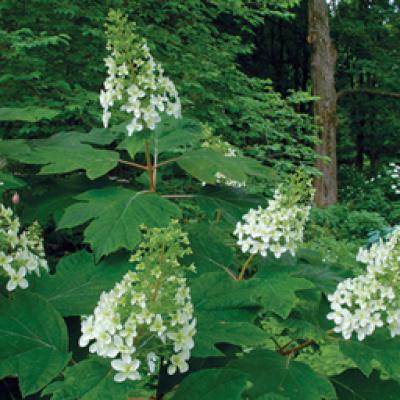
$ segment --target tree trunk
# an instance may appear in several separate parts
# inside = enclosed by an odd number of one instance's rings
[[[337,172],[336,149],[336,133],[337,125],[336,104],[337,98],[335,84],[336,50],[330,37],[328,7],[325,0],[308,0],[308,20],[309,26],[308,35],[308,39],[311,49],[311,77],[313,88],[313,94],[320,98],[314,105],[314,113],[318,123],[321,127],[321,142],[316,148],[317,152],[322,156],[327,156],[332,160],[328,163],[320,160],[317,161],[317,167],[324,175],[315,181],[316,193],[315,201],[317,205],[322,206],[333,204],[337,201]]]

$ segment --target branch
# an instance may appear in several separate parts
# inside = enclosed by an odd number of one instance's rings
[[[315,343],[315,341],[311,339],[310,339],[297,346],[290,349],[286,351],[281,352],[282,355],[290,355],[297,352],[298,351]]]
[[[346,95],[363,94],[367,94],[377,96],[393,98],[400,99],[400,92],[393,92],[375,89],[365,88],[357,88],[355,89],[346,89],[340,90],[337,94],[337,100]]]
[[[124,160],[120,160],[122,159],[118,160],[118,162],[124,164],[138,168],[146,170],[148,169],[146,165],[138,164],[137,163]]]
[[[173,159],[166,160],[155,165],[156,169],[157,168],[161,166],[164,166],[174,162],[176,161],[181,157],[174,157],[176,158],[171,158]]]

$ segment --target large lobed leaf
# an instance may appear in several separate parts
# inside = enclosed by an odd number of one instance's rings
[[[68,340],[67,329],[61,316],[51,304],[39,295],[26,292],[20,292],[10,301],[3,298],[0,299],[0,378],[17,374],[22,394],[25,396],[36,392],[45,386],[62,371],[70,358],[68,351]]]
[[[173,117],[163,116],[162,120],[156,127],[154,131],[147,130],[135,133],[134,135],[125,138],[118,146],[119,149],[126,150],[133,160],[137,153],[142,153],[145,149],[145,142],[149,141],[151,152],[156,146],[158,155],[164,152],[183,152],[198,144],[203,135],[201,124],[194,120],[187,118],[176,119]]]
[[[14,140],[0,141],[0,153],[5,157],[22,163],[44,165],[39,174],[53,174],[66,173],[78,170],[85,170],[88,178],[94,179],[104,175],[111,170],[118,164],[119,156],[118,152],[95,148],[87,143],[98,143],[105,144],[101,137],[94,130],[91,134],[85,134],[77,132],[61,132],[47,139],[29,140]],[[111,142],[113,137],[110,135]]]
[[[225,368],[223,369],[208,369],[197,372],[190,375],[182,382],[172,400],[185,400],[189,399],[194,400],[220,400],[224,399],[235,400],[240,400],[249,380],[247,375],[240,371],[232,369]]]
[[[85,241],[91,245],[94,250],[97,259],[123,248],[131,250],[139,243],[141,237],[140,228],[141,224],[151,227],[167,225],[171,218],[179,217],[180,211],[176,205],[154,193],[144,192],[137,192],[120,187],[111,187],[88,191],[76,197],[80,202],[67,208],[58,225],[59,229],[71,228],[90,222],[84,232]]]
[[[111,289],[122,277],[130,268],[129,263],[125,260],[107,260],[102,262],[98,265],[95,264],[93,255],[85,251],[81,251],[62,258],[58,264],[54,275],[44,275],[33,282],[31,290],[45,297],[64,317],[82,315],[91,313],[96,305],[102,292]]]
[[[229,179],[239,182],[247,182],[249,176],[253,176],[265,178],[271,178],[273,172],[268,168],[263,166],[253,159],[244,157],[227,157],[220,153],[207,148],[190,151],[181,156],[177,161],[178,165],[189,174],[202,182],[212,184],[216,184],[216,172],[222,173]]]
[[[400,386],[396,381],[390,380],[381,380],[377,371],[373,372],[369,378],[365,377],[359,370],[351,369],[338,376],[336,376],[331,379],[334,384],[335,385],[339,400],[399,400]]]
[[[229,368],[236,369],[247,374],[250,378],[253,385],[250,389],[245,392],[246,398],[253,399],[267,399],[266,395],[275,394],[279,395],[288,400],[331,400],[336,399],[335,390],[327,378],[315,372],[307,365],[300,362],[290,360],[290,358],[284,357],[275,352],[268,350],[256,350],[240,359],[235,360],[228,364]]]
[[[235,281],[225,273],[205,273],[193,282],[191,286],[195,315],[197,319],[197,332],[193,356],[198,357],[220,356],[224,354],[214,346],[219,343],[228,343],[241,346],[249,346],[262,344],[267,338],[267,334],[253,323],[257,316],[257,312],[260,308],[251,297],[254,287],[253,283],[244,281],[240,282]]]
[[[364,341],[360,342],[355,340],[344,341],[343,339],[340,343],[340,349],[344,355],[352,359],[355,363],[366,376],[369,376],[377,365],[390,377],[400,382],[400,365],[399,361],[400,357],[400,338],[391,338],[388,332],[380,330],[377,330],[372,337],[367,337]]]
[[[8,107],[0,108],[0,121],[16,121],[35,122],[39,121],[43,119],[52,119],[56,117],[61,111],[57,110],[41,107],[32,106],[30,107],[20,108],[16,108]]]
[[[110,366],[110,360],[104,359],[94,356],[86,360],[80,362],[73,366],[66,369],[63,380],[55,382],[48,386],[43,392],[43,394],[52,395],[52,400],[126,400],[131,397],[140,397],[143,393],[136,382],[128,381],[121,383],[116,383],[113,378],[114,373]]]

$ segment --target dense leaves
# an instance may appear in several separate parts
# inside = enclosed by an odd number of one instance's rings
[[[63,380],[54,382],[44,390],[43,394],[51,394],[53,400],[77,400],[114,400],[127,399],[131,393],[138,393],[136,385],[131,383],[125,383],[119,384],[113,381],[112,374],[110,374],[110,367],[108,362],[98,357],[92,357],[66,369]]]
[[[248,376],[240,371],[232,369],[225,368],[223,369],[208,369],[192,374],[182,382],[173,398],[175,400],[183,400],[189,397],[194,400],[200,399],[205,400],[219,400],[221,399],[242,400],[242,394],[246,388],[248,379]]]
[[[302,363],[283,358],[276,353],[266,350],[259,350],[251,353],[236,361],[229,364],[229,367],[242,371],[248,374],[253,385],[246,393],[252,399],[264,398],[261,396],[272,393],[282,396],[291,400],[301,399],[318,400],[324,399],[329,400],[336,399],[336,395],[333,387],[327,378],[319,375],[306,365]]]
[[[0,376],[17,375],[19,379],[20,387],[24,396],[37,392],[59,374],[70,359],[68,351],[68,338],[66,326],[60,315],[52,305],[39,295],[27,293],[19,293],[11,302],[1,297],[0,312]]]
[[[111,289],[132,266],[125,259],[112,258],[110,261],[106,260],[98,265],[95,265],[93,255],[85,251],[82,251],[62,258],[56,268],[57,272],[53,275],[48,275],[36,280],[31,290],[46,298],[64,317],[89,314],[95,306],[102,291]]]
[[[258,0],[250,2],[153,0],[96,2],[23,1],[4,0],[0,7],[0,198],[21,217],[22,228],[38,219],[42,227],[50,273],[30,278],[28,288],[7,292],[4,283],[9,251],[0,240],[0,378],[5,379],[4,388],[18,379],[19,389],[9,397],[61,400],[195,399],[210,400],[353,400],[398,399],[400,376],[398,341],[383,330],[362,342],[339,337],[326,317],[329,311],[328,294],[333,293],[338,283],[361,272],[354,253],[372,229],[371,243],[377,241],[389,222],[397,223],[400,215],[387,171],[376,185],[370,178],[396,157],[398,122],[396,115],[398,8],[397,1],[331,1],[333,36],[338,40],[339,162],[366,171],[371,175],[344,173],[342,196],[350,204],[314,211],[303,244],[294,257],[286,253],[279,257],[242,254],[233,232],[238,221],[251,209],[268,206],[272,188],[287,182],[286,172],[300,170],[313,174],[318,130],[311,115],[308,49],[306,38],[306,3],[295,0]],[[120,8],[136,26],[135,31],[145,36],[152,54],[175,84],[182,102],[183,118],[176,119],[163,114],[165,98],[147,98],[130,86],[130,118],[155,102],[162,117],[153,130],[145,128],[128,137],[126,114],[113,105],[113,127],[100,128],[99,95],[106,68],[113,79],[137,72],[140,65],[131,62],[115,71],[103,65],[106,43],[103,26],[109,7]],[[159,304],[162,315],[145,315],[143,304],[154,306],[166,284],[158,271],[167,264],[170,282],[178,282],[173,272],[179,261],[163,256],[177,251],[168,233],[141,243],[143,224],[150,228],[169,226],[171,219],[177,220],[188,249],[182,263],[198,273],[180,281],[181,289]],[[113,302],[130,315],[134,305],[139,327],[123,326]],[[191,300],[175,314],[163,313],[166,303],[182,303],[182,297]],[[158,346],[175,345],[173,362],[154,345],[156,337]],[[134,282],[143,270],[142,254],[148,253],[146,268],[152,278]],[[127,355],[149,350],[136,366]],[[284,240],[267,225],[261,235],[276,235],[276,242]],[[95,335],[90,332],[92,313],[97,322]],[[103,357],[86,354],[86,344]],[[139,248],[139,256],[131,263],[128,257]],[[241,187],[227,187],[221,176]],[[184,318],[193,314],[196,318],[188,325]],[[183,329],[164,332],[166,325]],[[20,274],[33,265],[21,264]],[[125,292],[118,284],[125,275]],[[80,329],[87,337],[79,341]],[[237,145],[226,152],[223,146]]]
[[[83,134],[75,132],[57,134],[48,139],[31,141],[24,141],[20,140],[0,142],[0,149],[3,155],[9,158],[23,163],[44,165],[40,172],[42,174],[47,174],[64,173],[82,169],[86,171],[87,176],[91,179],[97,178],[105,174],[111,170],[117,165],[119,157],[118,153],[112,151],[97,149],[83,142],[90,141],[91,137],[87,137]]]

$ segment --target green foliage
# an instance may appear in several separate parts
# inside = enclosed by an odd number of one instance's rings
[[[361,343],[358,343],[353,341],[340,343],[340,348],[344,355],[352,359],[360,369],[366,376],[370,375],[374,367],[380,369],[390,377],[396,380],[399,380],[400,368],[397,361],[398,347],[398,340],[391,338],[387,332],[377,334]]]
[[[398,382],[391,380],[384,380],[380,379],[379,374],[375,370],[368,379],[357,370],[351,369],[333,379],[332,379],[337,391],[339,399],[344,400],[374,400],[380,398],[387,400],[396,400],[398,396],[398,392],[400,388]]]
[[[175,400],[183,400],[189,397],[195,400],[199,399],[208,400],[218,400],[222,399],[241,400],[243,392],[246,388],[248,379],[248,376],[242,372],[233,369],[226,368],[222,369],[206,369],[192,374],[182,382],[173,398]]]
[[[283,358],[274,352],[267,350],[259,350],[246,355],[241,359],[231,362],[228,366],[248,374],[253,385],[246,393],[250,399],[257,399],[266,394],[273,393],[289,399],[303,399],[318,400],[325,399],[330,400],[336,399],[335,391],[328,379],[314,372],[310,367],[303,363]]]
[[[79,399],[80,400],[114,400],[127,399],[133,392],[135,395],[147,394],[145,390],[134,384],[130,383],[118,383],[114,382],[110,371],[109,363],[100,357],[91,357],[70,367],[65,370],[64,379],[60,381],[56,381],[43,390],[44,395],[51,395],[53,400]]]
[[[167,225],[171,217],[179,217],[180,213],[179,208],[169,201],[156,194],[137,192],[120,187],[109,187],[83,193],[76,197],[80,202],[67,208],[58,225],[59,229],[71,228],[90,222],[84,232],[85,241],[91,245],[94,250],[97,259],[123,248],[131,250],[140,242],[140,224],[150,227]]]
[[[59,111],[44,108],[36,107],[27,107],[23,108],[0,108],[0,121],[18,121],[35,122],[39,121],[43,119],[52,119],[59,114]]]
[[[350,191],[341,193],[347,204],[313,212],[304,247],[294,256],[284,255],[279,259],[253,255],[246,261],[232,235],[235,225],[250,208],[264,207],[277,178],[298,168],[313,175],[315,157],[316,129],[309,111],[313,99],[307,92],[307,73],[296,75],[294,66],[286,70],[288,77],[275,83],[286,95],[275,92],[264,72],[251,74],[253,50],[263,49],[259,42],[280,23],[282,27],[292,26],[290,8],[300,3],[296,0],[218,1],[138,0],[134,2],[77,2],[35,1],[33,5],[6,0],[0,7],[0,81],[2,85],[0,117],[1,193],[6,204],[17,189],[21,198],[13,204],[24,225],[39,219],[45,229],[45,247],[52,273],[30,280],[28,289],[0,298],[0,378],[18,378],[20,389],[15,398],[30,396],[55,400],[95,400],[162,397],[176,399],[333,400],[370,400],[381,394],[393,400],[400,381],[398,341],[381,333],[362,342],[346,341],[334,333],[326,317],[329,306],[326,296],[361,267],[354,260],[356,249],[366,241],[369,232],[381,230],[394,220],[395,206],[383,206],[390,197],[382,188],[373,193],[372,199]],[[169,376],[168,358],[156,365],[153,376],[145,376],[147,359],[141,359],[141,380],[116,383],[109,361],[78,349],[78,318],[92,314],[103,293],[117,286],[127,271],[137,277],[144,264],[151,276],[135,286],[147,294],[147,302],[159,312],[177,301],[172,292],[165,289],[162,305],[149,296],[168,286],[156,272],[174,269],[181,255],[186,266],[193,262],[199,274],[182,279],[189,288],[196,318],[196,333],[188,373]],[[107,129],[99,128],[98,94],[104,74],[105,39],[102,28],[109,6],[119,7],[136,23],[135,38],[144,33],[152,53],[175,83],[183,105],[184,119],[164,117],[154,130],[146,129],[128,138],[122,113],[114,113],[117,124]],[[191,252],[173,246],[180,240],[167,228],[172,219],[179,219],[179,238],[189,237]],[[227,187],[217,179],[217,173],[247,186]],[[290,202],[303,201],[304,190],[289,194]],[[289,91],[292,81],[303,80],[300,91]],[[136,250],[143,239],[132,265],[127,263],[128,253]],[[115,39],[122,45],[132,46],[129,35]],[[132,311],[130,296],[121,300],[122,307]],[[154,238],[141,232],[144,224],[157,234]],[[219,142],[219,146],[205,146],[207,142]],[[350,2],[341,2],[344,11]],[[363,68],[377,70],[364,63]],[[127,61],[133,54],[123,54]]]
[[[310,224],[311,226],[315,225],[324,228],[338,240],[351,240],[358,239],[359,243],[363,243],[367,238],[369,233],[376,230],[381,230],[388,226],[388,224],[382,216],[375,212],[352,210],[344,205],[339,204],[323,209],[315,208],[312,212],[310,220]]]
[[[252,297],[254,286],[251,282],[236,282],[222,272],[204,273],[204,274],[192,283],[192,294],[195,313],[197,320],[197,331],[195,346],[192,354],[196,357],[220,356],[224,354],[213,345],[220,343],[228,343],[247,346],[260,345],[266,340],[266,333],[252,323],[258,315],[253,311],[260,308]]]
[[[90,179],[94,179],[104,175],[115,167],[118,162],[118,152],[97,149],[84,142],[92,140],[89,134],[87,138],[84,134],[80,134],[76,132],[69,132],[57,134],[48,139],[25,141],[21,140],[7,141],[0,142],[0,149],[4,155],[10,159],[31,164],[45,165],[39,173],[46,174],[65,173],[81,169],[85,170],[87,175]]]
[[[0,330],[1,334],[0,345],[0,376],[17,375],[23,396],[35,393],[46,385],[57,376],[59,372],[63,370],[70,358],[68,351],[68,338],[66,325],[60,315],[52,305],[39,295],[28,293],[19,293],[11,302],[1,297],[0,312]]]
[[[39,278],[33,283],[31,291],[39,294],[54,306],[64,317],[84,315],[90,313],[94,308],[101,293],[112,288],[116,282],[120,280],[129,269],[129,266],[126,260],[113,259],[104,261],[96,266],[93,255],[85,251],[82,251],[62,258],[56,268],[57,273]]]

